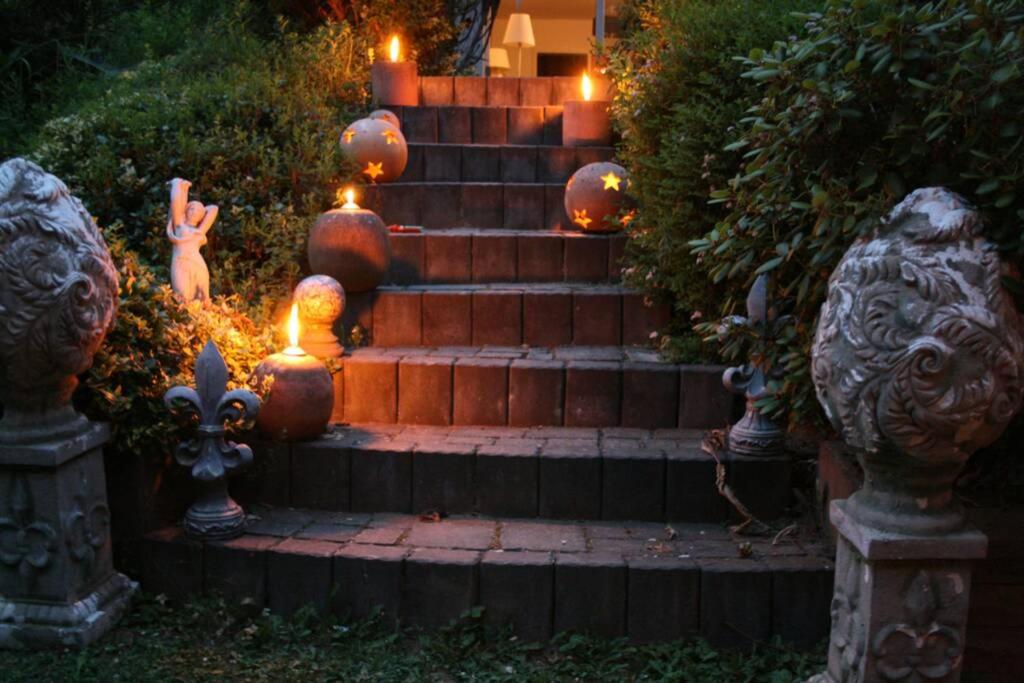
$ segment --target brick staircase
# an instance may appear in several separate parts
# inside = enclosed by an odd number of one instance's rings
[[[285,614],[308,602],[320,610],[360,616],[382,605],[388,618],[423,626],[439,626],[479,603],[494,623],[511,621],[522,637],[542,639],[567,628],[650,641],[700,633],[720,645],[740,645],[777,636],[798,644],[813,644],[827,633],[832,569],[825,546],[756,542],[741,554],[723,526],[731,511],[715,488],[716,462],[700,448],[702,430],[731,423],[741,406],[721,385],[722,367],[669,364],[648,346],[669,313],[618,282],[625,237],[574,233],[562,209],[564,182],[580,165],[613,157],[614,149],[561,147],[561,100],[572,91],[564,79],[423,78],[421,107],[396,108],[410,146],[409,168],[396,184],[366,187],[363,204],[379,212],[387,223],[422,226],[422,233],[392,233],[393,265],[388,284],[371,293],[351,295],[343,322],[366,330],[369,345],[347,352],[337,379],[334,431],[311,443],[257,445],[257,466],[233,483],[235,496],[259,512],[246,537],[223,544],[196,545],[169,528],[147,538],[145,586],[175,596],[202,589],[253,598]],[[784,513],[789,497],[790,463],[731,456],[726,480],[756,515],[771,519]]]

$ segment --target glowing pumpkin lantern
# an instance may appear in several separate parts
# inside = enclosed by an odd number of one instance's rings
[[[618,219],[619,212],[625,205],[625,192],[628,182],[627,172],[624,168],[611,162],[599,162],[586,165],[575,172],[566,185],[564,204],[566,213],[573,226],[586,232],[615,232],[622,229],[624,223]]]

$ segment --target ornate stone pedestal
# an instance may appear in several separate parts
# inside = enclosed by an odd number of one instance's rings
[[[0,443],[0,647],[11,649],[84,646],[98,639],[118,621],[137,586],[112,568],[109,518],[101,446],[110,438],[106,425],[90,424],[82,433],[61,440],[24,445]]]

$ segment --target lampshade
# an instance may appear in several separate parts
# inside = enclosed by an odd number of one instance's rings
[[[511,13],[502,44],[509,45],[516,45],[520,47],[532,47],[536,44],[529,14],[523,13]]]
[[[489,49],[489,56],[488,60],[489,66],[493,69],[511,69],[508,52],[505,48],[497,47],[493,47]]]

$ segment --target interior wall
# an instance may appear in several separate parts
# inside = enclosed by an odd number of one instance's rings
[[[512,46],[505,46],[502,42],[508,21],[504,18],[497,18],[491,38],[491,47],[505,47],[508,52],[511,68],[507,76],[537,76],[537,52],[552,53],[589,54],[591,50],[592,32],[592,19],[553,19],[531,18],[536,46],[522,48],[522,73],[517,73],[518,55],[519,48]]]

